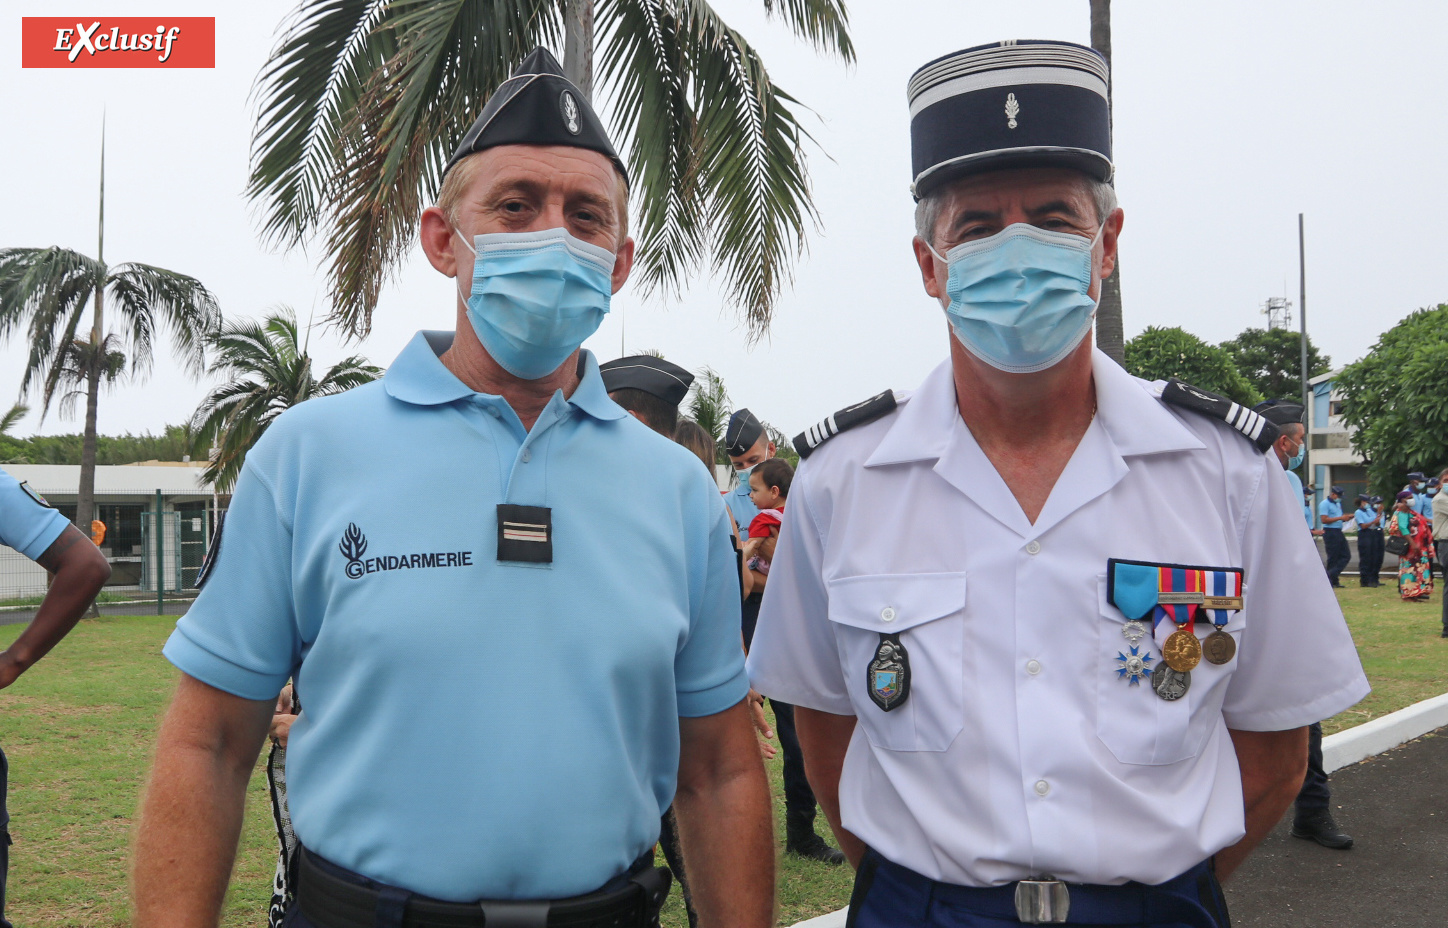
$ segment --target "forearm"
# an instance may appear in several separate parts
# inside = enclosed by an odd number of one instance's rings
[[[853,716],[841,716],[797,706],[795,710],[796,729],[800,742],[808,780],[817,802],[826,815],[840,849],[857,869],[865,851],[865,844],[843,827],[840,814],[839,785],[845,757],[856,720]]]
[[[769,788],[760,756],[742,703],[730,711],[731,731],[717,764],[681,764],[681,778],[674,804],[694,904],[705,928],[768,928],[773,924],[774,874],[774,851]]]
[[[1282,732],[1231,732],[1241,771],[1246,835],[1237,843],[1216,854],[1217,877],[1224,880],[1232,874],[1276,825],[1301,789],[1306,770],[1307,731],[1307,727]]]
[[[217,926],[239,839],[247,784],[265,732],[265,720],[258,731],[254,721],[240,730],[219,724],[204,734],[197,724],[196,712],[182,705],[183,692],[203,685],[185,678],[161,728],[154,767],[142,804],[133,857],[134,924],[139,928],[193,928]]]
[[[70,632],[84,614],[109,575],[109,566],[100,567],[87,562],[67,565],[57,573],[50,590],[38,609],[34,619],[7,650],[22,670],[27,669],[43,657]]]

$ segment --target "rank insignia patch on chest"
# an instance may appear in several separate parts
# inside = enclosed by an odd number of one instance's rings
[[[497,508],[498,524],[498,561],[543,564],[552,564],[553,556],[551,508],[545,507],[499,504]]]
[[[889,712],[903,704],[908,699],[910,688],[910,672],[908,652],[900,641],[898,635],[881,634],[875,657],[868,666],[867,685],[870,698],[882,711]]]

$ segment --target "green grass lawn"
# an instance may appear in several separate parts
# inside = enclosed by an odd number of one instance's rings
[[[9,800],[14,840],[7,915],[19,926],[127,926],[126,861],[137,797],[149,762],[155,728],[175,679],[159,651],[175,619],[160,617],[109,617],[84,621],[45,662],[0,695],[0,741],[11,761]],[[1328,732],[1340,730],[1448,690],[1448,641],[1439,637],[1440,604],[1401,603],[1392,587],[1364,591],[1351,585],[1339,595],[1375,691],[1362,704],[1324,723]],[[224,926],[259,928],[264,922],[275,855],[261,765],[251,782],[247,820]],[[779,857],[779,923],[785,925],[841,907],[848,899],[850,871],[806,861],[781,853]],[[770,765],[776,811],[776,832],[782,844],[784,816],[778,757]],[[663,920],[668,928],[686,925],[675,893]],[[13,639],[20,626],[0,627],[0,646]]]

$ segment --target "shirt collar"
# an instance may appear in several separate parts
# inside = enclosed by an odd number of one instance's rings
[[[384,375],[384,387],[391,396],[401,401],[420,406],[442,405],[473,396],[482,396],[462,382],[441,362],[440,357],[452,344],[455,333],[447,331],[419,331],[397,357]],[[604,386],[596,358],[590,351],[582,350],[579,357],[579,384],[567,402],[597,420],[618,420],[628,413],[610,399]]]
[[[1092,364],[1097,394],[1097,416],[1121,456],[1204,449],[1205,445],[1168,410],[1153,392],[1099,350],[1093,350]],[[932,371],[905,405],[887,434],[865,463],[867,467],[940,458],[947,451],[958,413],[952,363],[948,358]]]

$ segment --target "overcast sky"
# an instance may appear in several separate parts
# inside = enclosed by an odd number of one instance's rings
[[[1180,325],[1215,343],[1263,321],[1261,302],[1284,294],[1297,303],[1297,214],[1306,213],[1309,327],[1336,366],[1360,357],[1384,330],[1417,308],[1447,300],[1444,159],[1448,146],[1441,49],[1448,39],[1448,3],[1395,2],[1115,0],[1113,29],[1117,177],[1126,218],[1121,243],[1127,337],[1150,325]],[[940,307],[923,294],[913,259],[906,80],[918,65],[956,49],[1007,38],[1054,38],[1089,43],[1087,0],[900,0],[851,3],[856,66],[820,58],[763,15],[761,0],[715,0],[715,8],[761,50],[775,80],[814,111],[809,163],[821,225],[778,307],[771,336],[755,346],[705,277],[673,305],[641,300],[631,285],[613,299],[614,312],[586,346],[605,359],[651,347],[693,370],[709,364],[723,376],[733,399],[790,433],[885,387],[912,388],[947,354],[947,330]],[[112,0],[75,10],[88,15],[216,15],[218,46],[215,70],[24,70],[19,67],[20,17],[64,13],[53,0],[0,0],[0,247],[59,245],[95,254],[100,122],[107,112],[106,260],[141,261],[196,276],[217,294],[227,317],[258,316],[280,303],[322,320],[328,301],[318,255],[272,253],[259,244],[257,216],[243,196],[254,112],[252,85],[296,1]],[[385,367],[418,328],[453,328],[454,290],[415,249],[396,281],[384,292],[369,339],[350,345],[319,324],[310,343],[321,366],[357,351]],[[126,384],[101,402],[103,433],[154,431],[187,418],[210,384],[187,379],[162,345],[149,381]],[[24,345],[0,345],[0,407],[8,407],[20,384]],[[31,412],[16,434],[78,432],[81,422]]]

